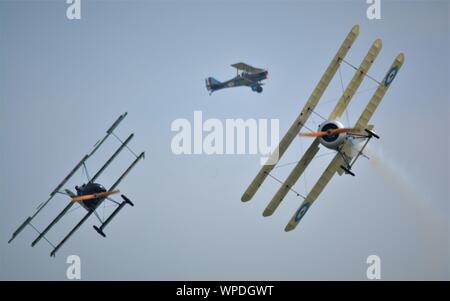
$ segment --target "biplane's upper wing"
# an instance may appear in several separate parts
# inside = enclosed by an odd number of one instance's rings
[[[264,71],[264,69],[258,68],[256,68],[245,63],[241,62],[233,64],[231,66],[239,70],[241,70],[250,73],[258,73]]]
[[[297,225],[306,212],[312,204],[317,198],[331,179],[336,172],[344,162],[343,157],[338,153],[337,153],[324,172],[309,193],[298,210],[295,213],[285,228],[285,231],[290,231],[294,229]]]
[[[356,92],[365,76],[381,50],[382,46],[381,40],[377,38],[374,42],[355,73],[351,81],[350,81],[329,117],[329,120],[333,120],[341,116],[347,107],[350,101]],[[289,191],[295,184],[319,150],[319,142],[320,138],[316,138],[307,150],[301,159],[296,165],[289,175],[285,182],[281,185],[279,189],[265,209],[263,213],[264,216],[269,216],[274,212]]]
[[[346,37],[335,56],[309,98],[300,114],[296,119],[280,142],[278,146],[271,155],[268,160],[248,187],[244,193],[241,199],[244,202],[249,201],[254,195],[269,173],[271,172],[275,165],[283,155],[302,127],[311,114],[337,70],[341,62],[356,39],[359,33],[359,26],[355,25]]]

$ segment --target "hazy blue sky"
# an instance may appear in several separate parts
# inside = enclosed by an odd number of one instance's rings
[[[450,10],[448,1],[382,1],[382,19],[373,21],[366,19],[366,1],[82,1],[82,20],[67,20],[65,1],[2,1],[0,5],[0,137],[2,145],[0,161],[0,279],[65,279],[67,255],[75,254],[82,258],[82,279],[203,280],[267,280],[366,279],[366,258],[373,253],[381,257],[382,279],[448,279],[450,275],[449,179],[449,102]],[[177,156],[172,154],[170,123],[177,118],[193,119],[194,110],[202,110],[204,118],[279,118],[282,136],[301,109],[344,38],[354,24],[361,24],[361,33],[346,59],[358,65],[375,39],[382,38],[383,48],[369,73],[381,80],[397,53],[404,51],[405,63],[372,120],[382,139],[371,142],[372,160],[361,159],[355,168],[356,177],[335,177],[293,232],[285,233],[283,229],[302,200],[290,194],[271,218],[263,218],[261,213],[279,186],[269,178],[251,202],[244,204],[239,199],[259,168],[259,156]],[[44,241],[30,248],[36,233],[29,227],[10,245],[6,244],[11,234],[104,133],[115,118],[127,110],[129,114],[116,133],[123,137],[134,131],[136,135],[130,146],[136,151],[145,150],[148,156],[126,179],[119,188],[135,202],[135,208],[126,207],[106,230],[107,239],[100,237],[91,227],[98,223],[93,216],[53,258],[49,258],[50,248]],[[204,78],[211,75],[223,81],[235,74],[229,65],[239,61],[269,69],[270,77],[261,95],[244,88],[224,90],[209,97],[204,85]],[[349,121],[354,122],[368,101],[376,84],[366,79],[349,107]],[[325,155],[314,162],[295,188],[303,193],[310,188],[331,158]],[[337,75],[316,109],[327,116],[342,91]],[[79,209],[72,212],[47,236],[58,242],[85,212]],[[100,181],[108,187],[134,158],[125,151]],[[68,201],[59,196],[35,222],[42,229]],[[89,163],[91,174],[102,164],[118,145],[112,138]],[[310,140],[297,139],[283,158],[283,163],[297,161]],[[343,65],[342,76],[346,84],[351,78],[354,70]],[[274,169],[274,175],[284,179],[292,167]],[[83,181],[80,171],[68,187]],[[312,118],[310,127],[320,120]]]

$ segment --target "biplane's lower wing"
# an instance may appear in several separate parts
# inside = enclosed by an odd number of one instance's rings
[[[253,84],[255,84],[256,83],[247,78],[241,76],[234,79],[232,79],[234,86],[249,86]]]
[[[382,41],[378,39],[373,42],[373,43],[360,65],[335,106],[328,119],[332,120],[340,117],[347,107],[363,80],[368,71],[381,50],[382,46]],[[263,213],[264,216],[271,216],[289,191],[295,184],[319,150],[319,138],[316,138],[307,150],[304,155],[291,172],[285,182],[281,186],[266,208]]]
[[[254,195],[268,175],[273,169],[275,165],[283,155],[289,146],[295,138],[315,108],[328,85],[338,69],[342,60],[346,55],[359,34],[359,26],[355,25],[346,37],[346,38],[342,44],[312,93],[301,112],[296,119],[280,142],[278,146],[270,156],[267,162],[260,170],[254,179],[241,197],[242,202],[248,202]]]
[[[331,179],[336,172],[344,162],[342,157],[338,152],[335,156],[319,179],[306,197],[302,204],[299,208],[295,213],[285,228],[285,231],[290,231],[296,228],[296,227],[302,218],[309,208],[317,198]]]

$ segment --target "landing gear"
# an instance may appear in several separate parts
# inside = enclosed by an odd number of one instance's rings
[[[343,149],[338,149],[339,154],[341,155],[345,163],[345,166],[343,165],[340,166],[345,173],[351,175],[351,176],[355,176],[355,175],[351,170],[352,167],[358,158],[361,156],[368,158],[367,156],[363,154],[363,151],[366,147],[369,141],[373,138],[380,139],[380,137],[370,129],[364,129],[364,131],[368,134],[366,135],[361,135],[352,133],[348,133],[348,136],[352,136],[355,138],[359,138],[366,139],[365,143],[359,151],[355,158],[348,157],[342,150]]]
[[[260,93],[264,90],[263,89],[261,85],[253,85],[255,86],[251,86],[252,91],[259,93]]]

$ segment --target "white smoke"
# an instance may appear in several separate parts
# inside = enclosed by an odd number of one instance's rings
[[[445,250],[448,250],[449,238],[449,228],[447,216],[443,216],[440,212],[433,208],[433,201],[425,191],[423,186],[421,186],[422,191],[418,191],[418,186],[413,183],[417,183],[407,171],[406,169],[399,165],[398,161],[390,158],[387,154],[380,149],[375,149],[368,145],[364,151],[370,158],[370,162],[378,174],[385,180],[386,184],[393,188],[400,196],[398,200],[404,202],[405,211],[413,212],[418,222],[418,229],[423,229],[418,234],[423,236],[422,241],[427,245],[429,252],[434,256],[430,256],[435,269],[439,269],[445,260],[449,261]]]

